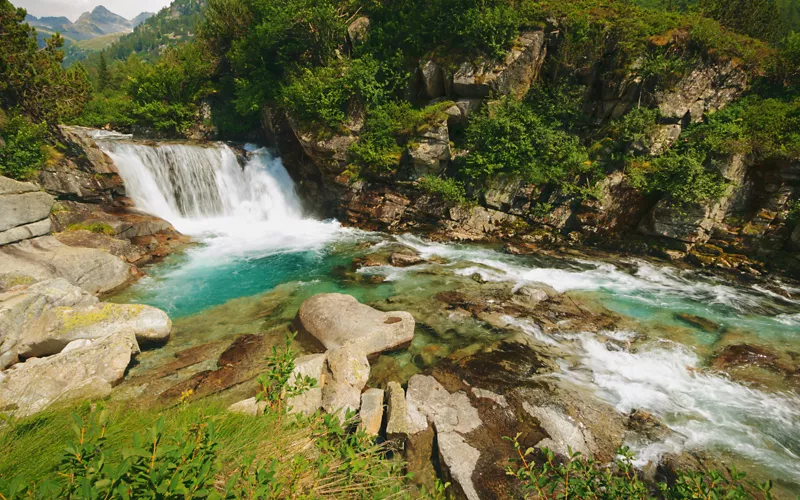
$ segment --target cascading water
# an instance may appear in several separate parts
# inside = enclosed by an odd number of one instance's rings
[[[149,144],[132,142],[113,136],[100,136],[97,141],[115,163],[125,183],[128,194],[138,209],[164,219],[173,224],[178,231],[195,237],[206,244],[204,254],[217,258],[223,255],[253,257],[252,253],[315,248],[326,242],[338,232],[338,225],[303,218],[301,203],[291,179],[280,160],[265,149],[248,148],[246,162],[242,167],[235,152],[225,144],[199,145],[179,143]]]

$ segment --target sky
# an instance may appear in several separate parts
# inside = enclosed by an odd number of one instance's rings
[[[11,0],[11,3],[18,7],[24,7],[28,13],[37,17],[50,16],[65,16],[74,22],[83,13],[91,10],[98,5],[103,5],[109,10],[128,19],[132,18],[142,12],[155,12],[170,4],[172,0]]]

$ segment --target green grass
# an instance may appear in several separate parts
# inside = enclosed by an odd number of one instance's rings
[[[113,33],[86,40],[82,40],[74,43],[76,46],[84,50],[89,51],[98,52],[110,46],[117,41],[124,35],[127,34],[124,32],[117,33]]]
[[[68,231],[76,231],[85,230],[94,233],[110,235],[114,235],[116,230],[108,224],[100,222],[94,223],[82,223],[70,224],[67,228]]]
[[[362,434],[348,434],[320,416],[299,420],[284,417],[280,425],[276,413],[254,416],[229,413],[221,402],[204,400],[166,409],[143,408],[119,403],[109,403],[105,409],[108,415],[103,444],[107,463],[113,468],[123,461],[123,451],[133,447],[135,432],[145,437],[162,417],[165,431],[169,434],[191,428],[196,423],[213,424],[216,447],[215,487],[221,491],[232,476],[244,472],[248,480],[254,478],[255,470],[245,466],[251,459],[275,469],[275,480],[283,491],[304,492],[315,498],[371,498],[388,494],[404,497],[408,495],[400,461],[385,458],[385,448],[374,444]],[[39,484],[46,480],[63,479],[57,474],[65,449],[70,442],[77,442],[72,413],[79,415],[84,422],[92,422],[97,414],[88,403],[77,406],[49,410],[28,418],[8,421],[0,429],[0,487],[7,482],[19,477],[27,484]]]

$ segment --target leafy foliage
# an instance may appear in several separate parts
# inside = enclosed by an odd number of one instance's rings
[[[703,201],[716,199],[723,195],[728,186],[719,174],[705,167],[706,156],[694,150],[680,151],[673,149],[663,155],[648,161],[634,160],[629,163],[628,175],[630,183],[636,188],[647,194],[664,194],[668,196],[670,201],[678,205],[687,205]]]
[[[548,123],[528,105],[507,96],[495,105],[491,106],[471,121],[466,133],[469,152],[459,170],[462,175],[472,180],[484,180],[502,172],[520,175],[529,182],[544,184],[549,183],[576,182],[579,175],[591,173],[592,165],[586,148],[582,146],[577,136],[568,133]]]
[[[38,124],[31,123],[28,119],[19,114],[14,114],[9,118],[4,119],[4,115],[0,116],[0,136],[3,140],[0,144],[0,175],[22,180],[32,177],[44,162],[46,158],[44,146],[47,132],[47,128],[44,123]]]
[[[421,179],[419,183],[420,188],[432,195],[437,196],[448,202],[456,204],[461,204],[466,202],[466,192],[463,183],[451,178],[446,178],[431,176],[426,176]]]

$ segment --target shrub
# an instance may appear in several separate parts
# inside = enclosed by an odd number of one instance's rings
[[[450,203],[457,204],[462,204],[466,202],[466,192],[463,183],[451,178],[445,177],[426,176],[419,180],[419,187],[431,195],[437,196]]]
[[[705,166],[706,156],[694,150],[680,151],[673,149],[661,156],[647,161],[630,161],[628,167],[628,177],[632,186],[648,194],[658,194],[668,196],[670,201],[679,206],[717,199],[724,194],[727,188],[727,183],[718,173],[707,170]]]
[[[525,103],[506,97],[494,106],[489,106],[471,121],[466,132],[466,141],[469,152],[460,167],[460,173],[472,180],[484,181],[497,173],[504,172],[520,175],[528,181],[535,183],[553,183],[557,184],[575,182],[580,174],[589,172],[592,166],[586,148],[582,146],[578,137],[548,124]]]
[[[47,127],[45,123],[38,124],[32,123],[21,114],[12,114],[0,131],[5,144],[0,144],[0,174],[16,179],[23,180],[32,178],[42,165],[46,158],[45,139],[47,132]]]

